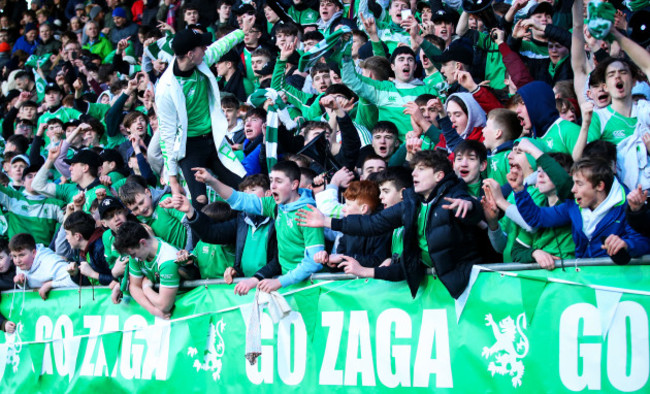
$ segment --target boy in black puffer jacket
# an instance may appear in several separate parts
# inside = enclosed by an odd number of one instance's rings
[[[401,261],[384,267],[370,268],[362,267],[355,259],[345,256],[340,266],[348,273],[362,277],[372,277],[394,281],[406,280],[414,298],[428,266],[435,268],[436,274],[454,298],[459,297],[467,286],[472,266],[481,261],[472,230],[482,219],[482,210],[478,202],[468,194],[466,184],[456,176],[445,154],[437,151],[420,151],[415,154],[412,161],[414,187],[404,190],[403,202],[372,216],[351,215],[343,219],[334,219],[326,218],[312,207],[312,211],[301,210],[299,223],[304,226],[317,227],[326,226],[346,234],[363,235],[367,236],[389,233],[395,228],[404,225],[404,249]]]

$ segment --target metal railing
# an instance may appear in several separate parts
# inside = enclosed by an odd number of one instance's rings
[[[576,259],[555,261],[556,269],[567,269],[583,267],[608,266],[615,266],[616,264],[608,257],[600,258]],[[515,271],[538,270],[542,268],[536,263],[527,264],[517,263],[490,263],[492,264],[481,264],[490,269],[500,271]],[[356,279],[358,276],[342,273],[321,273],[310,276],[310,281],[321,280],[334,280],[339,281]],[[199,280],[186,281],[181,283],[181,288],[193,288],[201,286],[211,285],[226,284],[225,280],[221,279],[203,279]],[[650,265],[650,254],[632,260],[626,265]],[[237,283],[248,278],[235,278],[233,283]],[[427,268],[427,274],[433,275],[435,270]]]

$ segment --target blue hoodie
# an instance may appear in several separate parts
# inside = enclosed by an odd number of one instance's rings
[[[554,92],[550,86],[544,82],[538,81],[533,81],[520,88],[518,92],[521,96],[527,109],[530,120],[532,124],[532,135],[536,138],[543,140],[549,150],[562,153],[571,154],[576,144],[580,131],[580,126],[574,123],[561,118],[556,108]]]
[[[300,196],[298,200],[287,204],[276,204],[272,197],[260,198],[254,195],[236,191],[226,200],[233,209],[256,215],[274,217],[278,243],[278,257],[283,273],[278,279],[283,288],[304,280],[312,274],[321,270],[323,266],[314,261],[315,254],[324,250],[324,237],[322,228],[317,229],[298,226],[295,220],[295,215],[298,210],[308,205],[317,206],[310,189],[298,189]]]
[[[627,243],[629,254],[633,257],[638,257],[650,253],[650,240],[633,230],[627,222],[626,217],[626,191],[616,180],[608,194],[608,199],[600,204],[605,204],[603,213],[589,223],[585,223],[585,214],[575,200],[568,200],[561,204],[551,207],[540,207],[536,205],[526,190],[515,193],[516,204],[521,215],[530,226],[544,228],[571,225],[573,238],[576,247],[575,252],[577,258],[608,257],[606,251],[601,248],[603,239],[614,233]]]
[[[532,135],[538,138],[542,137],[559,117],[559,114],[556,108],[555,96],[551,86],[544,82],[540,81],[533,81],[521,87],[517,92],[522,98],[526,107],[532,126]]]

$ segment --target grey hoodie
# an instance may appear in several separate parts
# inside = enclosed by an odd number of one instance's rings
[[[17,267],[16,272],[17,275],[23,273],[26,277],[26,283],[28,288],[35,289],[40,288],[45,282],[52,281],[52,288],[58,288],[73,287],[77,286],[70,277],[67,271],[68,263],[60,256],[55,253],[50,249],[39,243],[36,248],[36,254],[32,266],[28,271],[24,271]]]

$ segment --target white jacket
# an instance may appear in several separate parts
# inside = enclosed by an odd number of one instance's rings
[[[173,61],[158,81],[155,96],[159,121],[160,144],[164,160],[166,177],[179,175],[178,162],[186,157],[186,148],[188,121],[187,117],[186,102],[182,87],[173,73]],[[234,154],[224,137],[227,133],[228,125],[226,118],[221,108],[220,95],[217,81],[209,67],[215,63],[226,53],[235,47],[244,37],[243,30],[236,30],[210,45],[207,49],[202,63],[197,66],[197,70],[205,75],[209,81],[208,90],[213,139],[219,158],[224,166],[234,173],[242,177],[246,175],[246,171]]]
[[[643,190],[650,190],[650,164],[648,158],[649,153],[642,138],[644,134],[650,133],[650,103],[644,100],[640,100],[637,104],[637,123],[635,131],[632,135],[619,142],[617,146],[617,171],[619,178],[628,189],[633,190],[640,184]]]
[[[55,253],[50,249],[38,243],[32,266],[28,271],[24,271],[16,266],[16,274],[25,274],[27,281],[27,288],[37,289],[41,287],[45,282],[52,281],[52,288],[73,287],[77,286],[70,277],[67,271],[68,263],[60,256]]]

